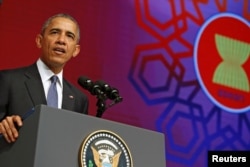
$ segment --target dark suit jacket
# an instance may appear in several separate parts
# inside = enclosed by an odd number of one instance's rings
[[[36,64],[26,67],[10,70],[0,71],[0,120],[2,120],[5,116],[9,115],[13,115],[13,114],[22,116],[29,111],[34,107],[38,105],[47,103],[40,75]],[[65,109],[81,113],[87,114],[88,105],[88,101],[87,96],[71,84],[64,79],[63,80],[63,93],[62,108]]]

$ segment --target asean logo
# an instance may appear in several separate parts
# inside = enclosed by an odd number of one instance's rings
[[[81,146],[79,157],[80,157],[80,161],[81,167],[133,167],[132,158],[129,150],[126,144],[125,143],[119,136],[112,132],[104,130],[100,130],[92,133],[84,140]]]
[[[207,20],[200,30],[195,43],[194,54],[194,60],[195,68],[200,85],[208,97],[218,106],[228,112],[239,113],[250,111],[250,57],[250,29],[249,22],[239,16],[227,13],[216,15]]]

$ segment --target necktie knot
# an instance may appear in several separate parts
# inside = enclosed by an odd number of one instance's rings
[[[58,79],[59,78],[55,75],[54,75],[49,79],[51,80],[51,84],[56,84]]]

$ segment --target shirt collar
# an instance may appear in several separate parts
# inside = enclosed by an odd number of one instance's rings
[[[53,75],[57,75],[58,79],[60,85],[62,86],[63,81],[62,83],[63,77],[62,78],[63,74],[63,70],[59,73],[58,74],[54,74],[43,61],[39,58],[36,63],[38,68],[38,70],[40,74],[42,81],[42,82],[46,82],[46,81],[50,80],[50,79]]]

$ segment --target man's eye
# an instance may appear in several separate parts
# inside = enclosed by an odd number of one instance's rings
[[[51,34],[57,34],[59,32],[57,31],[51,31]]]
[[[74,36],[72,35],[68,35],[68,37],[74,39]]]

